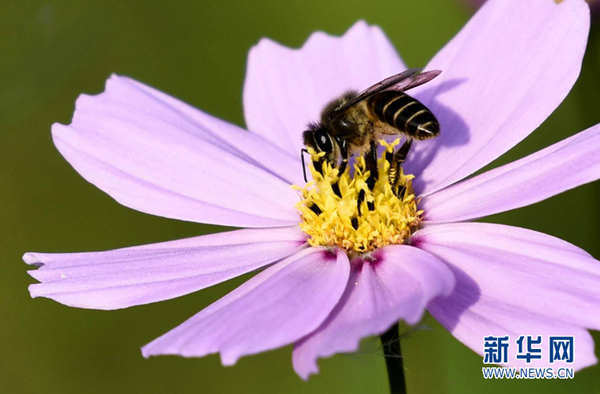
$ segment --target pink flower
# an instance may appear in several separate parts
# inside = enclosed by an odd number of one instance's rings
[[[79,97],[71,125],[54,124],[52,131],[56,147],[82,176],[128,207],[156,215],[197,222],[252,228],[145,246],[102,252],[67,254],[26,253],[23,260],[40,268],[29,273],[41,283],[30,285],[32,297],[47,297],[69,306],[100,309],[117,309],[179,297],[257,269],[265,269],[234,291],[142,349],[144,356],[171,354],[193,357],[220,352],[223,364],[232,365],[241,357],[294,343],[293,365],[303,379],[318,371],[317,358],[356,350],[362,337],[380,334],[400,319],[415,325],[427,309],[458,339],[481,355],[484,335],[574,335],[576,370],[596,363],[593,340],[586,329],[600,329],[600,263],[584,251],[560,239],[526,229],[467,221],[532,204],[600,177],[600,126],[595,126],[525,158],[464,180],[518,143],[542,123],[563,100],[578,77],[589,28],[589,9],[583,0],[557,2],[550,0],[511,1],[493,0],[485,4],[460,33],[433,58],[425,68],[444,70],[440,77],[410,92],[434,112],[443,126],[440,138],[420,143],[405,165],[424,212],[422,226],[405,244],[385,246],[372,253],[372,260],[352,259],[340,248],[309,247],[299,226],[298,193],[289,186],[303,184],[300,160],[301,134],[309,120],[316,120],[322,105],[348,88],[361,89],[407,68],[380,29],[359,22],[340,39],[316,32],[300,50],[293,50],[265,39],[250,51],[244,91],[244,111],[249,132],[215,118],[129,78],[114,76],[108,80],[104,94]]]
[[[597,15],[597,13],[600,9],[600,0],[586,0],[586,1],[589,5],[591,10],[594,15]],[[462,1],[467,3],[472,7],[477,8],[479,7],[487,1],[485,0],[462,0]],[[557,1],[565,1],[563,0],[554,0]]]

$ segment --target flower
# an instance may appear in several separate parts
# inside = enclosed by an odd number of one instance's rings
[[[513,1],[491,0],[425,67],[444,70],[440,77],[410,92],[436,114],[443,128],[440,137],[419,143],[403,167],[418,202],[418,226],[402,244],[391,243],[350,259],[344,247],[310,246],[298,223],[306,223],[298,212],[299,192],[290,185],[303,185],[300,158],[301,134],[308,122],[315,119],[324,104],[348,88],[362,89],[406,68],[381,30],[359,21],[341,39],[316,32],[300,50],[292,50],[265,39],[250,51],[244,91],[244,111],[249,132],[215,118],[125,76],[111,76],[102,95],[79,97],[71,125],[53,125],[55,146],[82,176],[128,207],[156,215],[190,221],[250,228],[188,239],[103,252],[64,254],[26,253],[24,261],[40,267],[29,274],[40,282],[29,287],[33,297],[47,297],[69,306],[100,309],[117,309],[178,297],[255,270],[264,269],[240,287],[142,349],[144,356],[167,354],[198,356],[219,352],[224,365],[232,365],[241,357],[294,343],[293,366],[302,379],[318,371],[317,358],[356,350],[362,337],[380,334],[400,319],[415,325],[427,308],[455,337],[481,355],[484,335],[574,335],[576,370],[596,363],[593,340],[586,329],[600,329],[600,263],[584,251],[560,239],[526,229],[467,221],[532,204],[600,177],[600,126],[596,126],[522,159],[464,180],[524,139],[563,101],[579,74],[589,28],[589,8],[583,0],[557,2],[550,0]]]
[[[590,7],[592,14],[597,15],[597,13],[600,9],[600,1],[598,0],[586,0]],[[466,2],[470,6],[474,8],[480,7],[484,2],[485,4],[486,0],[463,0],[463,2]],[[565,0],[554,0],[558,2]]]
[[[310,246],[334,246],[344,250],[350,259],[367,254],[388,245],[405,243],[419,226],[422,212],[418,210],[417,203],[412,188],[412,176],[404,174],[401,168],[397,177],[389,173],[390,164],[386,156],[393,155],[395,146],[399,144],[400,138],[390,144],[381,140],[386,149],[386,155],[381,156],[377,165],[379,175],[373,186],[373,191],[368,188],[367,181],[370,176],[364,157],[358,157],[354,165],[354,172],[352,176],[348,170],[339,175],[339,168],[334,168],[328,163],[322,166],[322,174],[312,166],[310,168],[313,180],[303,188],[298,188],[302,193],[302,199],[297,205],[302,217],[300,227],[308,237],[307,241]],[[312,152],[312,156],[316,161],[323,155]],[[395,179],[392,187],[391,176]]]

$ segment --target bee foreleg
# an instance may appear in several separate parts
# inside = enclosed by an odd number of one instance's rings
[[[338,170],[338,174],[341,175],[344,173],[347,167],[349,156],[345,138],[342,140],[338,139],[337,141],[340,149],[340,152],[342,160]]]
[[[322,175],[323,175],[323,168],[324,160],[320,159],[322,160],[314,160],[313,162],[313,166],[318,173]]]

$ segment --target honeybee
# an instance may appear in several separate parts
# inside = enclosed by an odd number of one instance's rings
[[[372,190],[378,177],[376,140],[385,135],[403,135],[407,137],[404,143],[390,159],[390,183],[395,184],[399,168],[409,152],[413,139],[423,140],[435,137],[440,134],[440,125],[435,116],[418,100],[403,92],[430,81],[442,72],[438,70],[424,72],[420,69],[410,69],[385,79],[361,92],[349,91],[328,103],[323,109],[318,123],[311,123],[303,134],[303,140],[306,147],[311,147],[316,153],[325,152],[320,161],[314,163],[316,169],[321,173],[323,161],[327,161],[332,167],[337,167],[340,174],[345,172],[350,155],[364,155],[367,168],[372,174],[367,181],[368,187]]]

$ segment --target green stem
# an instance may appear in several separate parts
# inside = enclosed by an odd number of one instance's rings
[[[380,338],[383,348],[391,394],[407,394],[403,363],[403,359],[401,353],[399,330],[398,324],[394,324],[391,328],[380,336]]]

